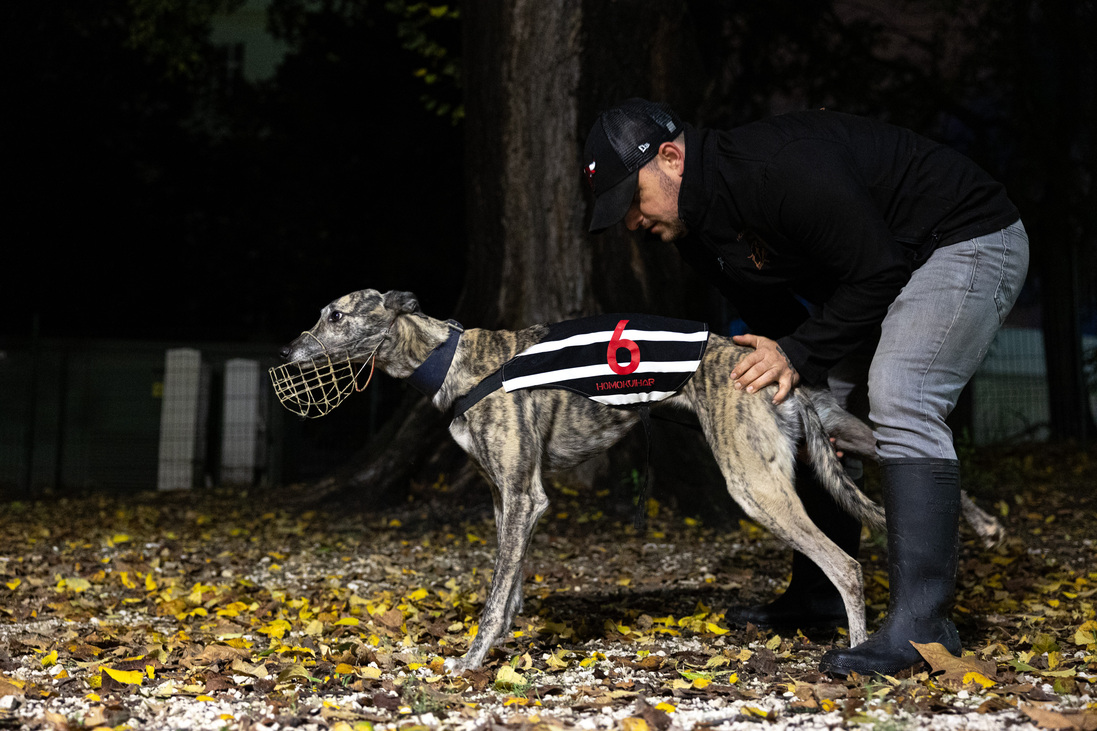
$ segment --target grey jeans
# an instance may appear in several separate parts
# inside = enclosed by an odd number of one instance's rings
[[[852,355],[830,371],[830,385],[837,398],[857,413],[851,397],[867,378],[868,416],[874,427],[880,459],[926,458],[956,459],[951,430],[944,424],[961,392],[984,359],[995,336],[1015,302],[1025,280],[1029,261],[1028,236],[1020,220],[1000,231],[938,249],[912,276],[890,307],[882,323],[880,338],[874,350]]]

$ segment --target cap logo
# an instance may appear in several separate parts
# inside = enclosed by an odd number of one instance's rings
[[[592,191],[594,190],[594,182],[593,178],[596,171],[596,161],[592,161],[584,170],[587,178],[587,181]]]
[[[645,153],[650,146],[650,143],[645,142],[638,146],[638,150],[642,153]]]

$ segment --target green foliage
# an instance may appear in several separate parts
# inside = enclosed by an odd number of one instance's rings
[[[460,58],[455,52],[459,33],[460,11],[455,7],[444,4],[439,5],[423,2],[410,3],[405,0],[387,0],[385,7],[398,18],[397,34],[403,48],[415,54],[422,63],[411,74],[427,88],[419,98],[427,110],[456,124],[464,118],[464,107],[460,100],[462,81]]]
[[[128,45],[131,49],[144,54],[150,62],[162,64],[167,77],[194,77],[208,60],[208,40],[213,17],[220,14],[229,14],[242,6],[246,0],[126,0],[129,12]]]

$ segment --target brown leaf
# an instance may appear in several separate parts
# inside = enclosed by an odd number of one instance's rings
[[[634,709],[635,716],[645,721],[648,728],[657,731],[664,731],[671,725],[672,719],[665,711],[650,705],[642,698],[642,697],[637,699]]]
[[[955,657],[940,643],[932,643],[922,644],[910,642],[930,666],[934,673],[941,673],[939,680],[947,687],[955,689],[961,688],[978,689],[984,688],[995,683],[997,678],[997,665],[991,661],[980,660],[973,656]]]
[[[234,688],[236,685],[232,678],[223,674],[214,674],[206,678],[205,691],[208,695],[216,692]]]
[[[130,718],[129,714],[124,707],[117,705],[103,706],[105,705],[98,705],[89,708],[82,720],[85,727],[92,728],[106,726],[112,727],[122,724]]]
[[[382,624],[392,629],[399,629],[404,621],[404,615],[400,610],[393,608],[381,615],[377,618]]]
[[[1034,721],[1039,728],[1050,729],[1065,729],[1081,731],[1097,731],[1097,711],[1090,709],[1075,711],[1055,711],[1028,704],[1023,704],[1020,709]]]
[[[20,698],[24,696],[24,690],[22,686],[14,683],[8,679],[0,677],[0,697],[5,696],[14,696]]]
[[[196,646],[190,647],[181,662],[185,666],[189,667],[210,665],[217,662],[222,662],[230,664],[237,659],[246,659],[250,657],[250,653],[246,649],[217,644],[211,644],[200,648]]]

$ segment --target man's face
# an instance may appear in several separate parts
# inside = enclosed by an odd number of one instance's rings
[[[624,219],[627,228],[631,230],[642,228],[659,237],[665,242],[671,242],[685,235],[688,231],[678,215],[678,196],[682,179],[677,175],[671,175],[664,171],[658,158],[639,170],[637,189],[631,206]]]

